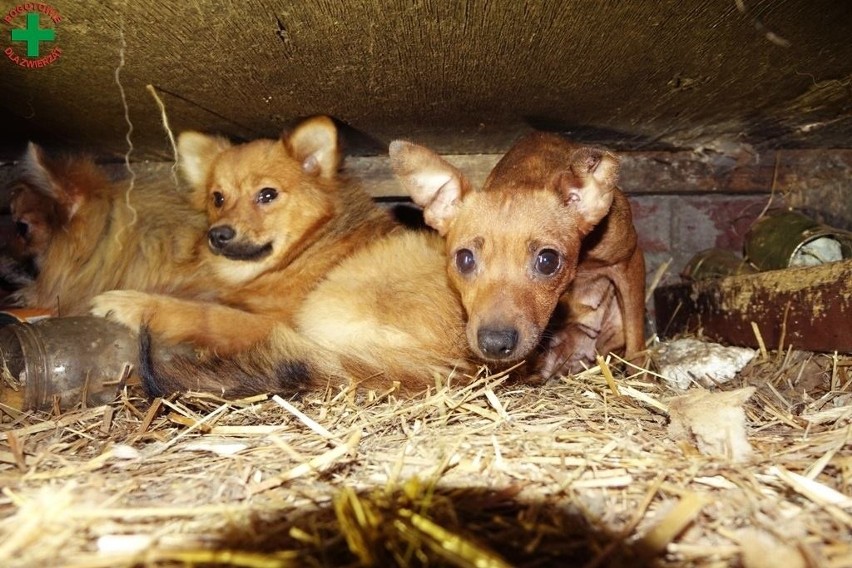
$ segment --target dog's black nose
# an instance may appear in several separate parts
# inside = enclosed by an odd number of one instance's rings
[[[498,359],[505,359],[512,355],[517,344],[518,338],[518,334],[516,329],[496,329],[480,328],[477,334],[479,348],[486,356]]]
[[[223,248],[235,237],[236,233],[232,227],[227,225],[211,227],[208,232],[208,240],[211,247],[218,250]]]

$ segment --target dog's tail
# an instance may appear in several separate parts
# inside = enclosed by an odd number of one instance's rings
[[[401,393],[408,395],[418,394],[448,380],[465,382],[471,369],[463,357],[437,353],[433,350],[398,346],[371,349],[361,345],[359,349],[336,351],[320,345],[283,326],[276,329],[268,339],[249,350],[225,357],[213,355],[203,358],[176,354],[167,359],[158,359],[153,352],[150,332],[144,328],[140,331],[140,374],[144,390],[150,397],[162,397],[178,392],[194,391],[217,394],[225,398],[239,398],[262,394],[292,395],[333,386],[352,384],[361,388],[383,390],[396,386]]]
[[[238,398],[267,393],[272,394],[292,395],[327,385],[328,377],[336,374],[333,354],[324,353],[289,329],[277,329],[273,336],[249,350],[227,357],[212,355],[204,357],[176,354],[159,360],[155,355],[150,331],[144,327],[140,330],[139,373],[144,391],[151,397],[163,397],[174,393],[190,391],[218,394],[224,398]]]

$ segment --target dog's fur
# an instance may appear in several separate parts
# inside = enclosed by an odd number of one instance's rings
[[[208,286],[218,290],[216,301],[197,301],[131,291],[112,291],[95,298],[92,313],[106,316],[136,329],[144,323],[156,337],[170,343],[189,342],[222,355],[245,350],[268,337],[277,324],[295,325],[297,312],[315,287],[341,261],[397,227],[388,214],[374,205],[368,194],[339,178],[340,154],[335,124],[327,116],[305,120],[278,140],[259,140],[236,146],[222,138],[193,132],[182,133],[177,141],[182,172],[193,187],[197,204],[206,208],[208,220],[206,258],[215,276]]]
[[[417,392],[434,383],[435,373],[447,374],[453,367],[467,370],[472,359],[484,359],[504,366],[534,353],[559,300],[576,275],[581,254],[586,264],[595,262],[596,245],[583,250],[582,242],[609,213],[618,192],[614,185],[617,161],[608,153],[538,134],[524,138],[499,162],[482,191],[472,192],[463,174],[426,148],[400,141],[390,145],[394,169],[416,202],[424,207],[424,219],[446,239],[427,233],[394,232],[361,247],[327,274],[299,307],[292,325],[277,325],[267,340],[242,353],[197,361],[179,357],[165,364],[154,359],[144,334],[141,375],[149,395],[192,389],[218,392],[231,396],[270,392],[291,392],[350,377],[370,387],[388,387],[396,380],[404,392]],[[472,251],[477,269],[462,275],[455,265],[459,250]],[[450,265],[447,271],[445,247],[450,251]],[[250,163],[238,171],[252,172]],[[515,335],[511,347],[504,338]]]
[[[21,162],[21,173],[14,185],[10,204],[17,234],[11,247],[16,259],[34,263],[36,277],[12,295],[12,303],[21,306],[49,309],[53,315],[69,316],[86,314],[92,297],[104,291],[119,288],[127,288],[173,294],[189,293],[205,277],[204,264],[199,255],[204,228],[204,217],[172,183],[160,181],[141,181],[128,193],[128,182],[111,182],[103,171],[88,157],[50,157],[39,147],[31,142]]]
[[[440,237],[425,232],[396,232],[363,247],[332,270],[308,297],[296,316],[294,326],[278,325],[267,340],[246,351],[227,357],[217,356],[201,360],[176,357],[166,364],[155,361],[144,344],[141,373],[148,394],[157,395],[186,390],[198,390],[238,396],[269,392],[291,393],[352,381],[366,388],[385,389],[397,382],[401,392],[412,395],[434,385],[437,377],[444,381],[453,370],[468,371],[468,355],[463,337],[463,316],[461,307],[447,281]]]
[[[499,364],[527,357],[540,344],[546,353],[533,358],[535,372],[546,378],[561,370],[573,371],[594,360],[595,354],[618,350],[631,357],[643,348],[644,262],[632,222],[629,203],[617,186],[618,159],[608,151],[575,144],[553,134],[535,133],[522,138],[490,173],[481,191],[473,192],[463,173],[426,148],[399,141],[391,144],[390,153],[394,169],[414,200],[425,208],[426,221],[446,237],[449,278],[460,295],[467,317],[466,333],[470,349],[481,359]]]

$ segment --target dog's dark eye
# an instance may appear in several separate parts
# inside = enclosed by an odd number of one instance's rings
[[[26,238],[29,232],[29,228],[30,228],[29,224],[23,221],[16,221],[15,226],[17,235],[22,238]]]
[[[223,206],[225,199],[224,195],[218,191],[214,191],[212,194],[212,200],[213,204],[217,209]]]
[[[560,256],[558,252],[552,249],[542,249],[536,257],[534,267],[537,272],[545,276],[550,276],[557,272],[560,266]]]
[[[278,192],[276,189],[267,187],[260,190],[257,195],[256,199],[258,203],[267,203],[272,201],[277,198]]]
[[[455,261],[457,270],[462,274],[468,274],[476,268],[476,261],[473,252],[468,249],[461,249],[455,253]]]

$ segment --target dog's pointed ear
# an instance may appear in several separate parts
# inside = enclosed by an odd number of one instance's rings
[[[63,188],[57,181],[51,171],[50,164],[43,149],[33,142],[29,142],[24,155],[21,161],[23,177],[36,191],[61,202],[64,199]]]
[[[587,234],[604,218],[611,208],[619,168],[617,156],[602,149],[584,147],[577,151],[569,168],[555,175],[553,182],[554,189],[561,194],[567,206],[575,210],[578,216],[578,227],[583,234]]]
[[[67,175],[62,173],[68,164],[61,164],[50,159],[42,148],[30,141],[21,162],[22,170],[22,179],[29,188],[55,202],[65,221],[70,220],[76,213],[85,199],[84,192],[86,188],[76,186]],[[95,167],[89,158],[79,158],[80,162]]]
[[[341,154],[338,139],[338,131],[332,119],[326,116],[316,116],[300,123],[292,132],[283,134],[282,139],[289,148],[294,158],[300,163],[302,168],[307,174],[329,179],[335,177],[341,165]]]
[[[445,235],[456,216],[463,196],[469,191],[470,185],[465,176],[456,168],[431,150],[407,141],[397,140],[390,144],[389,151],[392,167],[396,176],[415,203],[423,208],[424,219],[427,224],[438,231],[441,235]]]
[[[206,192],[205,184],[214,160],[221,152],[231,147],[231,143],[223,137],[204,134],[193,131],[184,131],[178,137],[177,143],[180,168],[185,178],[195,190]]]

